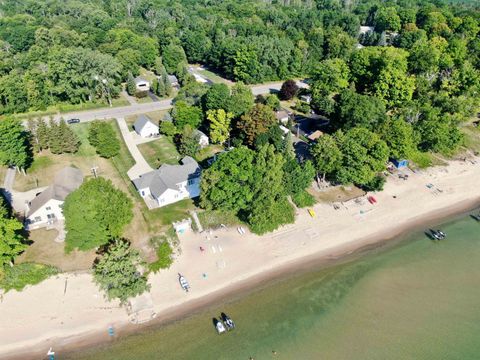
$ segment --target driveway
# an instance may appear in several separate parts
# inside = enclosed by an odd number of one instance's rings
[[[128,170],[127,174],[131,180],[138,178],[139,176],[154,170],[146,161],[136,145],[137,141],[133,133],[129,131],[127,123],[123,117],[117,117],[117,122],[118,124],[125,142],[131,154],[135,161],[135,165],[130,169]]]
[[[280,91],[283,81],[279,81],[281,82],[275,82],[264,84],[255,85],[251,86],[252,93],[256,96],[256,95],[267,94],[276,92]],[[309,88],[309,85],[304,82],[305,81],[299,80],[295,82],[299,88]]]

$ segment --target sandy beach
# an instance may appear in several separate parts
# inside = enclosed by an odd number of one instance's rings
[[[365,197],[360,202],[350,201],[336,209],[330,204],[317,204],[314,208],[317,217],[311,218],[306,209],[299,209],[296,224],[285,226],[272,233],[260,237],[249,233],[242,235],[235,229],[223,229],[200,234],[191,232],[180,236],[181,253],[169,270],[150,276],[152,303],[157,316],[154,323],[182,318],[198,308],[209,304],[230,294],[250,288],[262,282],[322,260],[332,260],[354,251],[359,248],[394,237],[410,229],[471,209],[480,203],[480,158],[475,158],[471,161],[451,161],[448,166],[432,168],[414,173],[407,171],[410,178],[406,181],[390,175],[383,192],[374,195],[378,203],[371,205]],[[117,336],[138,329],[144,325],[131,325],[125,309],[116,302],[107,302],[93,283],[91,275],[86,273],[65,273],[19,292],[13,291],[4,294],[0,307],[0,359],[41,359],[52,346],[59,356],[64,349],[108,340],[108,327],[113,326]],[[186,294],[178,284],[178,273],[182,274],[190,281],[191,291]]]

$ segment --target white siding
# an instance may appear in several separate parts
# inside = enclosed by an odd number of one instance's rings
[[[63,205],[63,201],[52,199],[45,204],[40,208],[28,217],[29,222],[28,229],[37,228],[45,226],[50,222],[57,220],[63,221],[64,219],[63,212],[61,206]]]
[[[156,125],[150,122],[147,122],[140,132],[137,131],[141,136],[147,138],[145,137],[155,136],[159,134],[159,127]]]
[[[184,199],[196,197],[200,195],[200,178],[196,178],[187,182],[183,182],[178,184],[178,190],[169,189],[164,192],[157,200],[159,208],[179,201]]]

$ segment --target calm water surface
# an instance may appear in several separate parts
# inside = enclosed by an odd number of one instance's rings
[[[160,359],[247,359],[251,356],[255,359],[437,359],[480,359],[480,224],[469,218],[464,217],[441,226],[448,234],[448,239],[438,243],[427,240],[423,234],[413,234],[399,244],[386,250],[378,250],[348,263],[294,277],[254,292],[239,300],[212,308],[182,321],[116,340],[103,346],[60,357],[64,359],[101,359],[105,360]],[[221,336],[217,336],[210,321],[213,316],[217,316],[223,310],[237,322],[237,330]]]

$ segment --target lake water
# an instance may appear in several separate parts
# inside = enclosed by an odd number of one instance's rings
[[[395,245],[373,251],[355,260],[325,269],[290,277],[249,294],[232,302],[213,307],[184,320],[115,340],[106,345],[60,357],[71,359],[131,360],[136,359],[254,359],[438,359],[480,359],[480,224],[467,216],[442,225],[449,238],[435,244],[420,233],[411,234]],[[219,336],[215,333],[211,320],[224,311],[236,321],[237,327],[233,332]]]

